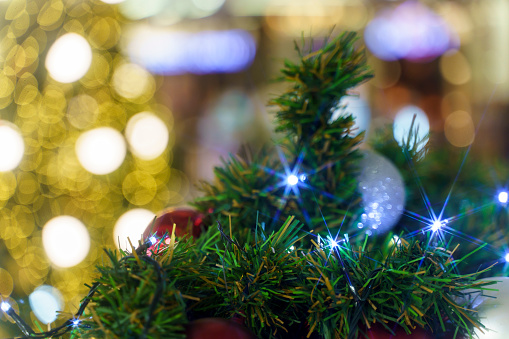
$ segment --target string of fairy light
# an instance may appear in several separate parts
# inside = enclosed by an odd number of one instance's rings
[[[0,309],[8,315],[18,327],[24,336],[16,338],[44,338],[60,336],[70,332],[77,331],[86,330],[87,326],[82,324],[86,308],[97,290],[99,283],[95,283],[90,288],[89,292],[83,300],[78,310],[73,317],[65,321],[62,325],[45,332],[36,333],[31,326],[24,321],[7,301],[0,302]],[[158,287],[151,302],[151,311],[145,322],[144,333],[140,338],[146,338],[154,314],[155,308],[162,298],[162,293],[165,283],[164,273],[159,263],[150,257],[152,252],[146,250],[152,246],[158,246],[160,242],[166,238],[164,234],[160,239],[153,235],[146,240],[142,245],[135,249],[133,247],[133,254],[124,256],[120,262],[138,258],[154,266],[156,270],[158,278]]]
[[[52,335],[60,335],[76,329],[80,329],[81,318],[90,299],[98,288],[94,284],[91,288],[87,296],[82,303],[79,310],[72,318],[67,320],[60,326],[50,331],[42,333],[36,334],[32,328],[24,322],[22,318],[17,314],[8,302],[3,301],[0,306],[5,313],[12,318],[26,337],[34,337],[39,338]],[[362,295],[358,294],[356,288],[351,282],[340,252],[339,247],[349,242],[349,238],[347,233],[344,234],[345,239],[339,239],[341,229],[337,232],[336,237],[332,235],[331,230],[327,228],[328,236],[324,239],[318,234],[307,233],[317,238],[318,247],[322,247],[322,240],[326,241],[323,246],[331,249],[329,255],[335,251],[342,266],[349,285],[350,292],[355,300],[356,310],[353,317],[351,317],[351,328],[355,328],[362,311],[363,306],[369,295],[371,289],[371,285],[364,289]],[[429,245],[434,236],[441,237],[444,230],[451,229],[447,226],[448,220],[443,220],[435,215],[433,211],[429,211],[433,218],[429,219],[423,217],[417,218],[427,224],[424,228],[420,230],[420,233],[427,233],[431,234]],[[166,234],[159,239],[154,235],[149,237],[144,244],[137,249],[132,248],[136,255],[142,255],[150,246],[157,245],[159,242],[166,243]],[[291,190],[298,193],[298,190],[293,190],[292,186],[302,185],[296,174],[301,173],[298,171],[285,171],[286,177],[287,193]],[[499,204],[507,204],[509,193],[506,191],[500,191],[497,196]],[[218,228],[223,238],[240,249],[242,247],[224,233],[221,225],[218,220]],[[157,305],[161,297],[161,292],[155,291],[155,297],[151,300],[152,305]],[[150,253],[148,252],[142,257],[159,267],[158,271],[161,271],[159,264],[150,257]],[[150,314],[145,325],[145,333],[149,329],[151,316]],[[375,276],[381,267],[372,271],[369,276],[368,280]],[[135,257],[127,254],[122,260],[128,260]],[[397,245],[401,242],[398,238],[394,238],[394,244]],[[164,278],[160,278],[161,284],[164,282]],[[509,258],[506,254],[505,259]]]
[[[404,238],[410,238],[420,234],[430,234],[427,246],[433,246],[432,241],[437,237],[441,244],[446,240],[444,236],[444,232],[450,233],[470,241],[487,250],[490,250],[495,253],[501,258],[502,262],[509,262],[509,253],[501,253],[500,249],[490,248],[490,245],[472,236],[464,234],[447,225],[466,215],[460,215],[448,218],[443,218],[443,213],[445,209],[445,204],[439,216],[437,216],[434,212],[423,186],[419,184],[424,203],[430,215],[430,219],[410,211],[405,211],[405,215],[409,216],[423,224],[423,227],[413,232],[404,235]],[[281,180],[277,187],[270,187],[265,190],[271,190],[285,186],[283,201],[288,195],[290,191],[297,196],[300,189],[313,189],[309,184],[305,183],[305,179],[313,173],[302,173],[300,166],[300,162],[296,160],[296,165],[291,169],[282,151],[278,152],[283,168],[283,172],[279,173],[272,169],[264,168],[265,172],[278,176]],[[338,258],[342,262],[342,259],[338,249],[345,240],[339,239],[342,227],[345,220],[344,218],[340,227],[335,236],[333,236],[322,214],[323,222],[329,235],[325,240],[325,246],[337,251]],[[480,206],[469,213],[470,214],[478,212],[495,203],[499,203],[506,208],[509,195],[506,190],[500,190],[493,202],[489,203],[484,206]],[[362,310],[361,300],[365,300],[369,293],[362,298],[356,294],[356,290],[348,278],[348,271],[344,272],[350,285],[350,290],[358,306],[357,311]],[[317,238],[317,242],[321,247],[322,241],[322,237],[318,234],[307,232],[310,235]],[[396,234],[391,241],[395,245],[401,244],[401,240]],[[354,329],[357,320],[354,319],[352,324]],[[344,233],[345,236],[348,242],[348,233]],[[317,201],[317,209],[321,209]],[[415,180],[420,180],[417,176]],[[342,263],[342,268],[346,267]]]
[[[422,184],[418,183],[423,198],[424,204],[430,216],[429,218],[423,216],[414,212],[406,210],[403,214],[423,224],[422,228],[404,235],[404,238],[410,238],[420,234],[431,233],[430,243],[435,236],[445,241],[444,232],[449,233],[484,247],[500,257],[502,262],[509,262],[509,252],[503,252],[499,249],[493,247],[479,239],[459,231],[450,226],[453,222],[468,215],[479,212],[484,209],[498,203],[502,207],[506,208],[509,200],[509,194],[506,189],[500,188],[496,195],[494,195],[492,202],[479,206],[465,214],[444,218],[443,214],[446,206],[444,205],[439,215],[436,215],[431,206],[431,204]],[[285,187],[283,197],[283,201],[291,191],[294,195],[299,195],[299,189],[308,189],[315,190],[305,180],[314,173],[303,173],[300,167],[301,161],[297,161],[295,166],[291,169],[283,152],[278,152],[284,171],[280,173],[268,168],[262,168],[266,171],[277,176],[281,179],[279,184],[275,187],[270,187],[265,190],[273,190],[280,187]],[[344,220],[343,219],[341,226],[334,237],[327,225],[325,219],[323,219],[328,235],[326,245],[335,248],[338,244],[338,240]],[[314,234],[307,232],[311,235],[320,239],[320,234]],[[396,243],[400,241],[398,236],[394,236],[394,242]],[[416,175],[415,179],[420,180]],[[364,235],[360,233],[356,236]],[[318,192],[323,194],[324,192]]]
[[[111,220],[120,219],[130,211],[122,206],[125,200],[130,207],[137,207],[143,215],[135,222],[143,228],[153,216],[151,211],[160,210],[168,204],[181,202],[186,190],[171,190],[166,184],[170,178],[185,187],[184,175],[166,166],[171,157],[171,111],[150,101],[157,87],[157,81],[142,68],[125,60],[115,49],[122,33],[121,18],[113,7],[97,2],[93,13],[79,1],[62,2],[52,1],[51,6],[42,1],[16,1],[5,9],[6,25],[1,33],[6,52],[2,59],[4,67],[0,75],[0,105],[7,118],[1,122],[2,135],[12,135],[11,139],[0,141],[11,144],[18,151],[11,157],[1,157],[12,161],[2,163],[0,178],[0,215],[5,224],[0,230],[0,236],[18,268],[19,288],[27,293],[46,281],[52,283],[69,299],[85,293],[81,283],[90,276],[94,263],[99,257],[98,247],[115,245],[122,231],[102,232],[113,228]],[[149,149],[154,153],[146,153],[126,136],[144,124],[151,126],[150,131],[160,129],[167,140]],[[105,169],[84,160],[92,147],[106,140],[117,140],[117,148],[113,148],[107,157],[114,161],[110,168]],[[313,189],[304,183],[311,173],[303,173],[297,166],[279,175],[286,194],[299,194],[299,189]],[[56,241],[56,234],[62,233],[56,221],[74,225],[75,237],[68,241],[82,251],[74,262],[63,261],[69,253],[69,247],[63,247],[64,241]],[[90,63],[89,68],[65,68],[58,55],[65,46],[75,52],[81,62]],[[441,219],[419,219],[426,225],[425,230],[438,234],[444,231],[455,231],[447,225],[460,216]],[[16,302],[8,298],[13,288],[7,283],[0,292],[5,299],[2,309]],[[49,76],[45,78],[36,73],[42,69],[42,55],[47,52],[46,65]],[[282,29],[281,19],[269,18],[270,27]],[[497,198],[504,207],[507,203],[507,191],[501,191]],[[1,281],[13,279],[6,270],[0,270]],[[52,270],[50,263],[67,271]],[[337,236],[327,241],[335,247]],[[509,253],[502,256],[509,262]],[[161,116],[170,118],[162,122]],[[84,239],[81,243],[72,239]],[[126,135],[118,132],[125,129]]]

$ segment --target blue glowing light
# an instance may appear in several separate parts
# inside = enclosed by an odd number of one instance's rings
[[[6,302],[1,302],[0,307],[4,312],[8,312],[11,308],[10,304]]]
[[[307,180],[307,176],[305,174],[301,174],[299,177],[299,179],[302,183],[303,182]]]
[[[431,230],[434,232],[435,232],[442,228],[443,224],[442,221],[438,220],[435,220],[431,226]]]
[[[507,262],[509,262],[509,253],[507,253],[504,258],[506,261]]]
[[[256,53],[256,45],[253,37],[246,31],[238,29],[219,31],[204,31],[193,33],[162,31],[138,31],[131,40],[128,47],[128,52],[131,60],[139,64],[152,73],[166,75],[172,75],[190,73],[198,74],[221,73],[231,73],[238,72],[250,66]]]
[[[508,202],[509,195],[508,192],[504,191],[503,191],[498,194],[498,198],[499,202],[504,204]]]
[[[79,325],[81,321],[80,319],[76,319],[72,320],[72,326],[75,327],[79,326]]]
[[[330,243],[329,241],[331,248],[339,247],[337,246],[339,246],[338,242],[334,240],[330,240]]]
[[[297,176],[293,174],[292,174],[288,176],[287,181],[288,185],[293,186],[295,186],[298,182],[299,180]]]

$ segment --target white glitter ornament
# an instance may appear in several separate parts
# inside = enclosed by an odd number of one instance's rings
[[[403,180],[397,168],[388,159],[372,151],[362,150],[364,156],[360,163],[361,172],[358,176],[359,190],[362,196],[362,206],[365,212],[361,215],[361,219],[357,226],[362,229],[366,227],[369,235],[372,229],[382,233],[389,231],[399,220],[404,210],[405,200],[405,189]]]

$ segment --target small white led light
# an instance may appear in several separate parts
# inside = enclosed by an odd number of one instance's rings
[[[334,248],[339,246],[338,242],[334,240],[330,240],[330,245],[333,249]]]
[[[151,236],[149,239],[149,240],[152,246],[153,245],[156,243],[157,243],[157,238],[155,236]]]
[[[439,220],[435,220],[431,226],[432,231],[435,232],[440,229],[443,225],[441,221]]]
[[[509,254],[508,252],[505,256],[506,263],[507,262],[509,262]]]
[[[503,191],[498,194],[498,199],[500,203],[504,203],[504,204],[508,202],[509,196],[508,192],[504,191]]]
[[[297,184],[299,180],[297,176],[293,174],[289,175],[287,179],[287,183],[291,186],[293,186]]]
[[[1,302],[0,307],[4,312],[8,312],[11,308],[10,304],[6,302]]]

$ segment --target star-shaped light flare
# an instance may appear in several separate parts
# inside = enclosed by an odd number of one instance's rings
[[[269,174],[275,176],[280,180],[275,185],[267,187],[262,191],[267,192],[274,191],[284,187],[284,192],[282,196],[282,201],[285,203],[291,191],[297,198],[300,196],[300,192],[299,188],[303,187],[307,187],[306,181],[307,175],[301,171],[301,167],[304,156],[304,152],[301,152],[296,159],[295,164],[291,166],[282,150],[278,146],[277,150],[283,169],[282,173],[271,168],[265,167],[260,167]]]

